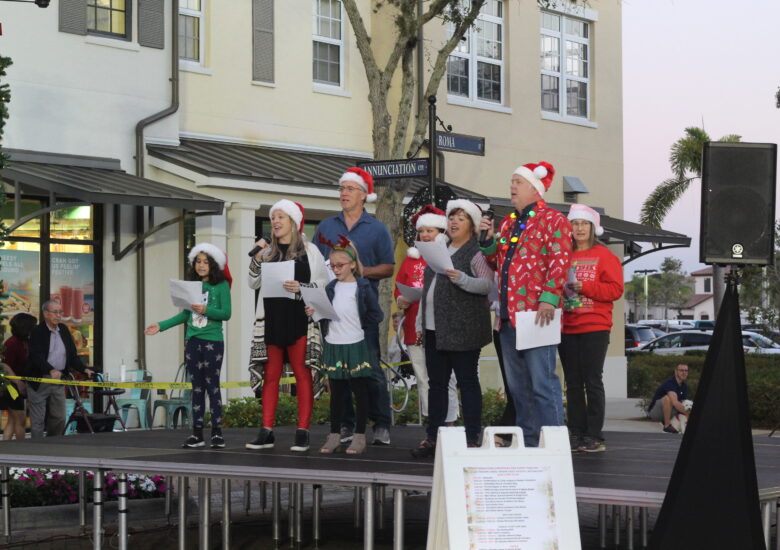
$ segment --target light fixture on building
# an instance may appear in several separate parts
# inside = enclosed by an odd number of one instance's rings
[[[578,194],[586,194],[590,192],[582,181],[578,177],[568,176],[563,176],[563,185],[564,201],[567,203],[578,203]]]

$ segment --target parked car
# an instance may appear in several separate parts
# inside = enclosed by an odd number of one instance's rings
[[[697,320],[693,322],[693,327],[697,329],[714,330],[715,326],[715,320]]]
[[[625,327],[625,346],[626,350],[634,350],[657,337],[654,331],[651,327],[633,324],[627,324]]]
[[[702,330],[687,330],[666,334],[643,345],[633,351],[640,352],[655,353],[661,355],[680,355],[691,350],[707,350],[711,341],[713,332]],[[742,331],[742,345],[746,353],[775,354],[780,354],[780,345],[768,338],[754,332]]]

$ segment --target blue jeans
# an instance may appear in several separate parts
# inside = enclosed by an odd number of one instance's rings
[[[520,351],[516,349],[516,332],[509,321],[504,321],[500,331],[501,345],[509,391],[515,405],[517,417],[517,425],[523,429],[525,445],[530,448],[538,446],[541,426],[563,426],[563,408],[561,383],[555,371],[556,364],[555,357],[557,346],[553,345],[536,347]]]
[[[364,335],[371,357],[372,376],[368,378],[369,404],[368,418],[375,422],[375,427],[390,428],[392,420],[387,378],[381,366],[379,349],[379,333],[378,324],[364,329]],[[344,392],[344,411],[342,421],[342,426],[354,429],[355,421],[355,414],[352,402],[352,396],[350,392]]]

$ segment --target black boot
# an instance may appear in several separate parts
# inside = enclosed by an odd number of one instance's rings
[[[203,427],[193,427],[193,433],[184,443],[181,447],[188,448],[197,448],[204,447],[205,443],[203,439]]]

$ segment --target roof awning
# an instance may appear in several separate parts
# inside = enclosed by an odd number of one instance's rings
[[[182,138],[178,146],[146,144],[150,156],[209,177],[236,180],[237,186],[241,186],[240,180],[257,182],[272,191],[284,192],[285,186],[294,186],[302,189],[304,193],[315,193],[319,191],[336,192],[339,178],[347,168],[370,159],[366,157],[283,149],[253,145]],[[488,197],[461,187],[447,184],[460,197],[484,204],[488,203]],[[417,178],[411,179],[408,198],[429,184],[428,179]],[[380,179],[376,186],[383,185]]]
[[[5,149],[4,153],[10,155],[10,162],[0,173],[2,179],[13,184],[20,184],[25,192],[37,190],[52,193],[59,198],[76,199],[87,203],[169,207],[194,211],[222,212],[224,204],[221,200],[129,174],[121,170],[119,160],[102,158]]]
[[[636,223],[605,215],[602,208],[594,208],[599,211],[601,224],[604,229],[604,234],[600,239],[608,244],[624,243],[624,265],[644,255],[667,249],[690,246],[691,238],[685,235]],[[498,219],[502,218],[514,210],[510,200],[503,198],[491,198],[491,203]],[[571,204],[551,204],[549,205],[567,215]],[[653,247],[644,251],[638,243],[648,243]]]

